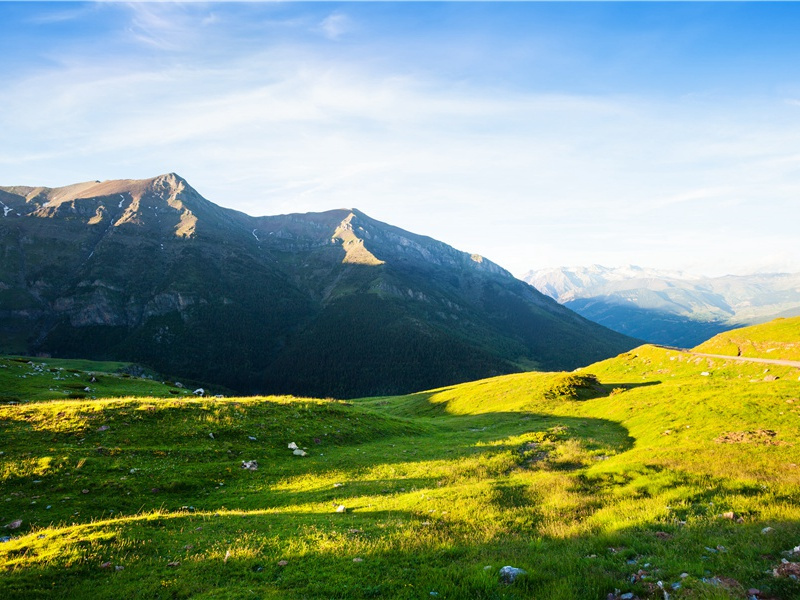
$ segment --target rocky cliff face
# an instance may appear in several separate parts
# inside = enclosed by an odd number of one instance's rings
[[[374,220],[357,210],[342,209],[313,214],[253,217],[210,203],[179,176],[170,174],[149,179],[82,183],[62,188],[0,187],[0,351],[139,360],[165,372],[226,385],[242,391],[287,392],[345,396],[410,391],[536,366],[571,368],[628,349],[634,342],[578,317],[490,261]]]

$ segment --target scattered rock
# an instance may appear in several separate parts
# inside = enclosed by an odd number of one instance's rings
[[[251,441],[257,441],[257,438],[253,436],[248,436],[248,439]]]
[[[293,451],[293,454],[297,456],[305,456],[308,454],[303,450],[298,448]]]
[[[710,376],[710,373],[706,371],[702,371],[700,375],[703,376]]]
[[[110,426],[104,425],[97,429],[97,432],[103,432],[108,430]]]
[[[228,549],[226,552],[223,562],[226,563],[227,563],[228,559],[230,558],[231,554],[230,550]]]
[[[100,565],[101,570],[102,569],[106,569],[111,567],[112,565],[113,564],[109,561],[110,562],[105,562]]]
[[[81,492],[83,494],[88,494],[89,492],[89,490],[87,489],[82,489]]]
[[[632,600],[635,596],[632,592],[628,592],[620,595],[620,600]]]
[[[334,483],[333,486],[335,488],[341,487],[344,485],[341,483]]]
[[[770,533],[775,530],[772,527],[768,526],[769,527],[765,527],[761,530],[761,534],[763,535],[766,535]]]
[[[198,389],[194,390],[193,394],[197,396],[201,396],[201,397],[205,395],[205,390],[202,388],[196,388]]]
[[[184,386],[183,384],[179,382],[175,382],[174,387],[180,388],[184,388]]]
[[[347,509],[344,505],[338,505],[335,510],[335,512],[340,513],[345,513]]]
[[[21,526],[23,521],[21,519],[17,519],[5,525],[5,528],[10,529],[12,530],[17,529]]]
[[[723,512],[722,517],[726,519],[733,520],[736,518],[735,513],[731,511],[727,511],[729,512]]]
[[[748,597],[753,596],[757,597],[761,595],[761,591],[759,589],[755,588],[751,588],[747,590],[747,593]]]
[[[525,570],[511,566],[505,566],[500,569],[499,573],[500,579],[503,583],[510,584],[514,582],[519,577],[528,574]]]
[[[115,566],[115,571],[120,571],[124,570],[124,566],[118,565]]]
[[[800,563],[794,562],[790,562],[783,558],[781,564],[773,569],[773,574],[775,578],[785,577],[797,580],[800,575]]]
[[[354,563],[359,563],[363,562],[363,558],[357,557],[352,559]]]
[[[212,440],[216,438],[215,437],[213,433],[209,433],[209,436]]]
[[[174,562],[170,562],[166,565],[169,567],[176,567],[180,566],[180,562],[178,561],[172,561]]]
[[[298,447],[296,443],[294,442],[290,442],[288,445],[288,449],[296,450]]]
[[[286,566],[288,565],[288,561],[286,560],[281,560],[276,563],[280,566]]]
[[[767,382],[779,380],[779,377],[774,375],[768,375],[763,378],[763,381]]]
[[[245,470],[256,471],[258,468],[258,464],[256,460],[251,460],[253,461],[242,461],[242,468],[247,469]]]

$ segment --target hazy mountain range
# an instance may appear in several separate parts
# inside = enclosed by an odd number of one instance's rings
[[[167,374],[215,383],[243,392],[274,392],[346,397],[413,391],[530,368],[569,369],[624,351],[638,342],[584,319],[482,257],[461,252],[441,242],[376,221],[357,210],[341,209],[320,213],[254,217],[212,204],[175,173],[149,179],[89,182],[56,188],[0,187],[0,351],[139,361]]]
[[[522,278],[540,291],[582,315],[617,331],[652,342],[685,347],[691,347],[722,331],[743,325],[761,322],[780,316],[800,315],[800,274],[760,274],[741,276],[706,277],[632,266],[613,268],[594,265],[589,267],[563,267],[530,271]]]

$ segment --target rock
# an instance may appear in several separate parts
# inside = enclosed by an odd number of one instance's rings
[[[201,397],[205,395],[205,390],[202,388],[197,388],[193,393],[194,395],[201,396]]]
[[[800,574],[800,563],[787,561],[786,559],[782,559],[782,563],[772,570],[775,577],[786,577],[794,579],[797,579]]]
[[[296,443],[294,442],[290,442],[288,445],[288,449],[296,450],[298,447]]]
[[[109,562],[105,562],[100,565],[101,570],[102,569],[106,569],[111,567],[113,563]]]
[[[347,509],[346,508],[344,505],[338,505],[335,510],[338,513],[345,513]]]
[[[341,483],[334,483],[333,486],[335,488],[341,487],[344,485]]]
[[[710,376],[710,373],[706,371],[702,371],[704,372],[701,372],[701,376]]]
[[[169,567],[176,567],[180,566],[180,562],[178,561],[172,561],[174,562],[170,562],[166,565]]]
[[[517,578],[528,573],[525,570],[511,566],[505,566],[500,569],[499,574],[500,578],[503,583],[510,584],[514,582]]]
[[[242,468],[247,469],[245,470],[256,471],[258,468],[258,464],[256,460],[251,460],[253,461],[242,461]]]
[[[634,594],[630,592],[629,592],[621,595],[620,596],[620,600],[633,600],[634,596]]]
[[[779,379],[780,378],[774,375],[768,375],[763,378],[763,381],[767,382],[774,381],[775,381]]]
[[[775,530],[772,527],[768,526],[769,527],[765,527],[761,530],[761,534],[763,535],[766,535],[770,533]]]
[[[354,563],[359,563],[363,562],[363,558],[357,557],[352,559]]]
[[[178,388],[184,388],[184,386],[183,384],[179,382],[175,382],[174,386]]]
[[[212,440],[215,439],[214,435],[213,433],[209,433],[209,436]]]
[[[13,530],[18,529],[21,525],[23,521],[21,519],[17,519],[5,525],[5,528]]]
[[[284,566],[288,565],[288,561],[286,560],[282,560],[277,563],[280,566]]]
[[[300,449],[295,449],[293,452],[294,455],[299,456],[306,456],[307,454],[304,450]]]
[[[731,511],[729,511],[722,514],[722,517],[726,519],[733,520],[735,519],[735,513]]]
[[[89,492],[89,490],[87,489],[82,489],[81,492],[83,494],[88,494]]]
[[[257,441],[257,438],[253,436],[248,436],[248,439],[251,441]]]
[[[755,588],[751,588],[747,590],[747,595],[750,596],[754,596],[758,597],[761,593],[760,589]]]
[[[86,386],[88,387],[85,387],[83,391],[87,392],[91,392],[91,391],[90,387]]]
[[[106,431],[110,428],[108,427],[110,426],[104,425],[97,429],[97,432],[101,432]]]
[[[115,571],[120,571],[124,570],[124,566],[118,565],[115,566]]]

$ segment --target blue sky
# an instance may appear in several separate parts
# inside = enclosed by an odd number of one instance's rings
[[[0,183],[57,186],[85,180],[148,177],[175,170],[211,201],[256,215],[355,207],[378,219],[484,255],[517,274],[544,266],[629,263],[709,274],[800,269],[800,5],[795,3],[144,3],[0,3]]]

